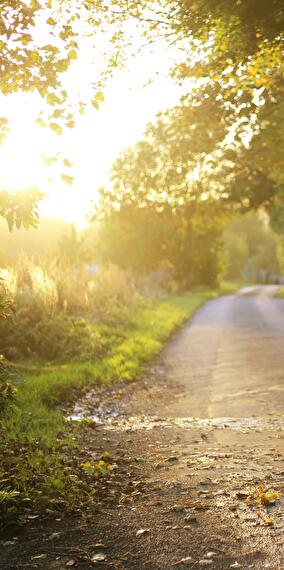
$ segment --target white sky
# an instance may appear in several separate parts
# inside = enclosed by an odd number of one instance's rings
[[[34,121],[41,106],[41,100],[33,95],[17,94],[1,99],[1,116],[9,116],[11,130],[4,145],[0,149],[0,187],[14,191],[36,186],[49,197],[41,203],[40,214],[50,217],[61,218],[80,226],[84,225],[85,215],[90,212],[91,203],[96,197],[97,188],[107,183],[110,166],[119,152],[140,138],[148,122],[154,119],[156,113],[174,105],[178,102],[181,93],[180,89],[167,75],[171,63],[162,41],[149,51],[148,47],[134,58],[125,70],[117,73],[104,92],[105,102],[100,104],[99,112],[90,105],[85,116],[79,116],[75,129],[67,129],[60,138],[49,130],[35,125]],[[83,99],[90,94],[91,84],[95,79],[94,53],[86,48],[80,54],[78,60],[73,63],[68,76],[68,88]],[[62,168],[43,166],[41,157],[43,153],[49,156],[59,152],[74,164],[71,174],[76,178],[73,186],[66,185],[61,179]],[[49,177],[53,177],[53,182],[46,182]],[[143,87],[153,77],[152,83]],[[158,69],[160,75],[154,75]]]

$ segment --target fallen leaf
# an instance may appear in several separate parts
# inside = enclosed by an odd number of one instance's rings
[[[139,537],[145,534],[148,534],[150,531],[150,529],[148,528],[144,529],[141,529],[136,532],[136,536]]]
[[[192,515],[185,517],[184,521],[186,522],[193,523],[197,523],[197,517]]]
[[[173,505],[170,509],[169,512],[183,512],[184,510],[184,506],[179,504],[177,504]]]
[[[91,562],[94,563],[101,562],[106,560],[106,555],[102,553],[98,553],[98,554],[93,555],[91,559]]]
[[[265,506],[273,505],[275,502],[280,496],[281,495],[277,492],[273,491],[269,492],[265,492],[262,487],[259,487],[257,491],[258,493],[258,498],[259,502]]]
[[[190,556],[183,558],[178,561],[175,563],[173,564],[176,565],[182,564],[188,562],[192,560],[192,557]]]
[[[236,494],[236,498],[239,499],[245,499],[250,496],[248,492],[244,491],[238,491]]]

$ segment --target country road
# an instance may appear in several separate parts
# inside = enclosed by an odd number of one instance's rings
[[[156,361],[146,369],[139,383],[120,387],[105,396],[105,407],[111,407],[111,414],[103,419],[87,444],[89,451],[107,448],[117,459],[117,469],[106,483],[107,494],[101,498],[92,518],[78,528],[70,521],[54,523],[54,528],[37,525],[31,528],[28,545],[24,534],[11,555],[5,554],[0,568],[8,570],[23,568],[63,569],[71,559],[79,570],[99,568],[164,570],[206,568],[225,570],[232,568],[259,570],[284,570],[284,519],[283,500],[284,460],[284,300],[273,298],[274,285],[242,289],[237,294],[223,297],[207,302],[173,338]],[[97,406],[98,396],[95,390],[76,407],[91,416],[98,414]],[[47,535],[55,531],[58,524],[62,543],[48,541]],[[90,563],[90,549],[99,556]],[[43,553],[47,555],[41,559],[32,558]],[[22,555],[20,564],[18,557],[20,547]]]

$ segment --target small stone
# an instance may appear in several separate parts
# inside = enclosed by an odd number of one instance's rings
[[[192,515],[185,517],[184,521],[187,523],[197,523],[198,521],[197,522],[197,517]]]
[[[173,505],[170,509],[170,512],[183,512],[184,510],[184,506],[182,505],[177,504]]]
[[[146,529],[140,529],[136,532],[136,536],[139,537],[146,534],[150,533],[150,529],[148,528],[144,528]]]
[[[98,562],[102,562],[106,560],[106,555],[102,553],[100,553],[93,555],[91,558],[91,562],[95,564]]]
[[[214,551],[210,551],[204,556],[209,559],[210,559],[214,557],[215,555],[216,557],[216,553]]]

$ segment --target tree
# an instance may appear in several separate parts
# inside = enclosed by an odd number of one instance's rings
[[[125,269],[130,269],[137,275],[143,275],[158,270],[162,267],[167,267],[179,287],[183,289],[200,284],[214,287],[220,274],[222,225],[220,212],[217,204],[207,202],[199,204],[192,202],[185,205],[173,207],[166,205],[160,209],[157,203],[137,204],[133,203],[121,204],[120,208],[105,210],[101,223],[96,244],[102,261],[109,261]]]
[[[270,175],[269,171],[258,157],[255,146],[244,145],[241,141],[237,142],[228,140],[226,118],[223,114],[222,104],[213,98],[202,99],[202,94],[192,102],[191,96],[182,98],[180,105],[164,113],[159,114],[155,123],[149,125],[142,140],[128,149],[115,161],[112,171],[113,188],[110,194],[111,203],[114,199],[119,204],[137,202],[141,205],[151,202],[172,205],[186,203],[190,200],[218,199],[222,201],[224,208],[230,205],[243,211],[269,204],[276,194],[277,185]],[[101,192],[101,198],[107,209],[108,193]]]
[[[38,222],[38,215],[37,206],[38,202],[44,195],[36,189],[31,189],[23,193],[23,192],[12,194],[5,190],[0,191],[0,216],[6,220],[10,231],[15,227],[18,229],[23,228],[27,229],[29,226],[35,227]]]
[[[131,4],[130,14],[146,23],[148,17],[148,27],[145,32],[149,41],[155,41],[159,35],[177,48],[177,62],[173,70],[173,75],[188,88],[192,105],[202,98],[211,100],[213,105],[218,102],[229,137],[233,137],[237,153],[243,164],[245,155],[248,161],[241,177],[243,185],[248,169],[256,187],[266,187],[265,196],[272,195],[280,191],[283,180],[282,156],[284,151],[283,124],[284,61],[283,56],[284,21],[284,6],[282,0],[274,0],[268,3],[264,0],[175,0],[164,2],[160,0],[158,8],[156,2],[148,2],[148,14],[143,4],[138,8],[136,3]],[[240,143],[252,137],[251,152],[240,151]]]
[[[97,6],[92,2],[61,2],[55,6],[53,0],[2,0],[0,20],[0,65],[1,71],[0,92],[5,96],[18,92],[32,92],[38,94],[43,100],[45,108],[36,121],[42,126],[48,126],[59,136],[64,128],[73,128],[75,124],[74,111],[63,83],[64,75],[73,61],[77,59],[79,44],[80,21],[92,20],[94,28],[102,23],[105,10],[102,4]],[[23,194],[18,193],[12,194],[5,190],[0,191],[0,215],[6,219],[10,229],[35,225],[37,221],[37,202],[44,195],[33,189]],[[4,141],[9,128],[7,117],[0,117],[0,143]],[[94,92],[93,105],[97,109],[103,96],[98,87]],[[75,112],[84,113],[85,101],[77,101]],[[71,182],[71,177],[65,176],[67,182]],[[95,23],[94,14],[98,15]]]
[[[225,127],[218,105],[209,100],[190,107],[184,100],[182,105],[159,115],[156,123],[148,126],[144,139],[125,151],[112,166],[112,188],[100,190],[100,205],[94,217],[101,218],[100,246],[102,257],[125,267],[130,267],[137,272],[145,272],[157,269],[162,262],[167,262],[171,268],[175,279],[182,287],[199,283],[212,285],[216,282],[220,267],[220,255],[223,215],[221,202],[215,200],[216,190],[208,175],[210,168],[210,156],[222,142],[225,135]]]
[[[283,251],[281,251],[280,243],[270,225],[268,216],[261,213],[250,212],[232,220],[227,224],[224,234],[224,245],[227,263],[226,277],[230,279],[249,279],[257,281],[261,278],[261,275],[274,274],[279,275],[281,270]]]
[[[280,103],[283,92],[283,0],[272,0],[269,4],[262,0],[166,0],[97,2],[86,0],[61,1],[55,10],[52,0],[3,0],[1,6],[0,33],[1,82],[0,89],[5,95],[19,91],[37,92],[47,104],[48,112],[37,119],[41,125],[48,125],[55,133],[60,134],[63,128],[74,128],[74,115],[69,103],[68,93],[63,86],[62,79],[73,60],[77,58],[80,36],[86,24],[90,30],[107,30],[112,48],[107,56],[103,76],[110,72],[137,47],[137,26],[128,25],[138,20],[141,31],[148,43],[154,42],[161,37],[178,48],[175,53],[179,54],[173,75],[186,84],[189,78],[189,90],[191,94],[191,107],[202,99],[215,108],[219,107],[218,115],[222,117],[221,124],[230,135],[233,129],[236,143],[249,132],[255,137],[255,152],[265,148],[262,142],[264,134],[268,147],[276,132],[275,127],[283,110]],[[279,157],[282,147],[282,138],[279,153],[273,153],[276,162],[270,166],[270,177],[275,183],[275,176],[279,179]],[[0,138],[4,137],[8,127],[5,117],[0,118]],[[93,100],[94,108],[98,107],[102,94],[98,91]],[[84,112],[84,102],[78,101],[77,111]],[[269,106],[274,109],[270,119]],[[49,39],[41,41],[43,35]]]

